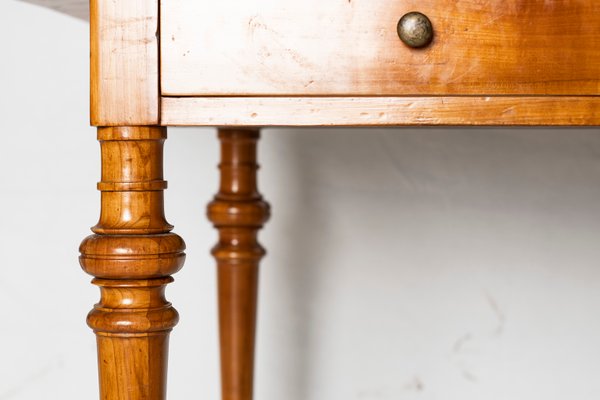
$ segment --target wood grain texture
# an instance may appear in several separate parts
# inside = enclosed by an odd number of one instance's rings
[[[328,96],[399,95],[495,95],[567,95],[600,94],[600,2],[592,0],[322,0],[287,1],[258,0],[243,2],[235,0],[171,0],[163,2],[161,11],[162,61],[162,94],[167,96],[292,95]],[[399,40],[395,27],[402,15],[410,11],[420,11],[431,19],[435,32],[433,43],[423,50],[410,49]]]
[[[155,125],[159,123],[159,79],[158,18],[159,10],[158,0],[128,0],[124,1],[102,0],[90,0],[91,58],[91,124],[97,126],[118,126]]]
[[[212,253],[217,261],[218,269],[219,317],[220,329],[222,396],[222,400],[251,400],[253,392],[254,353],[259,263],[265,252],[257,240],[258,231],[268,219],[270,213],[269,206],[262,198],[257,187],[257,175],[256,148],[259,135],[258,130],[238,129],[223,129],[218,132],[221,144],[220,189],[214,199],[208,206],[207,215],[219,232],[219,242],[213,249]]]
[[[104,400],[164,400],[166,395],[166,377],[169,333],[178,321],[178,313],[165,298],[165,286],[174,280],[170,277],[183,266],[185,244],[179,236],[171,232],[172,226],[164,219],[163,202],[163,190],[166,186],[162,170],[162,149],[166,134],[165,128],[154,127],[99,128],[98,135],[102,151],[102,181],[97,185],[102,194],[100,220],[92,230],[95,234],[85,238],[80,247],[80,264],[85,271],[95,277],[93,283],[101,289],[101,300],[88,315],[88,324],[97,335],[100,398]]]
[[[19,0],[21,1],[41,6],[52,9],[57,11],[80,19],[87,20],[89,19],[89,0]]]
[[[374,126],[433,125],[545,125],[568,126],[600,125],[600,97],[456,97],[301,97],[289,98],[281,97],[259,98],[250,97],[226,98],[182,98],[162,97],[162,123],[166,125],[191,126]]]

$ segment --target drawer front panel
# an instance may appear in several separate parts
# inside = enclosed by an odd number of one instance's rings
[[[594,0],[221,0],[163,0],[161,6],[161,58],[162,94],[166,96],[321,96],[472,95],[600,95],[600,1]],[[418,11],[428,16],[434,28],[434,40],[424,49],[411,49],[399,39],[396,27],[401,16],[410,11]]]

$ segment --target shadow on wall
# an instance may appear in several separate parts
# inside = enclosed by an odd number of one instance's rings
[[[513,333],[532,329],[525,320],[551,330],[553,321],[534,316],[541,304],[522,305],[535,292],[552,308],[553,288],[561,280],[577,291],[588,281],[600,277],[593,265],[600,255],[596,245],[600,228],[600,168],[600,132],[596,129],[444,129],[312,129],[265,130],[261,144],[261,190],[273,207],[273,217],[261,238],[270,252],[263,267],[259,353],[267,359],[264,369],[282,378],[282,389],[259,387],[268,399],[283,395],[290,400],[337,398],[397,398],[408,393],[439,390],[441,395],[451,384],[459,397],[470,398],[460,387],[477,383],[489,393],[498,382],[491,375],[509,376],[520,371],[506,372],[494,357],[510,309],[521,308],[511,321]],[[448,352],[466,337],[474,338],[476,347],[486,350],[475,356],[448,355],[439,360],[432,349],[447,346]],[[522,344],[505,339],[506,356],[527,357]],[[531,386],[548,378],[543,368],[531,377]],[[590,299],[598,309],[600,297]]]

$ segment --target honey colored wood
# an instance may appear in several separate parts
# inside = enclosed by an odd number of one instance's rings
[[[302,97],[290,98],[282,97],[260,98],[178,98],[162,97],[162,124],[174,126],[366,126],[443,125],[513,125],[534,126],[538,125],[577,126],[600,125],[600,97],[456,97]]]
[[[170,0],[163,2],[161,11],[162,65],[162,94],[166,96],[304,95],[313,96],[482,95],[598,95],[600,89],[600,2],[591,0],[321,0],[287,1],[259,0],[241,2],[237,0]],[[428,47],[418,50],[407,47],[399,39],[396,29],[399,19],[408,11],[419,11],[428,16],[434,27],[434,40]]]
[[[165,298],[165,286],[174,280],[170,277],[183,266],[185,244],[179,236],[171,232],[172,226],[165,220],[163,208],[163,193],[166,183],[163,179],[162,164],[163,143],[166,138],[166,129],[158,127],[108,127],[98,129],[98,138],[101,144],[102,164],[102,178],[98,186],[101,193],[101,215],[98,224],[91,229],[95,234],[85,238],[80,247],[80,264],[85,271],[94,276],[93,283],[101,288],[101,300],[88,315],[88,324],[94,331],[97,337],[100,396],[101,400],[164,400],[166,396],[166,380],[169,333],[178,321],[178,313]]]
[[[266,252],[257,240],[257,234],[269,217],[269,205],[262,198],[257,189],[257,175],[256,148],[260,133],[256,130],[240,129],[221,129],[218,136],[221,142],[220,189],[214,199],[208,206],[207,215],[219,232],[219,240],[212,252],[217,261],[221,360],[222,400],[252,400],[253,387],[254,354],[259,262]]]
[[[90,0],[91,58],[91,123],[95,126],[120,126],[153,125],[159,124],[159,64],[158,23],[159,7],[158,0],[128,0],[124,1],[102,0]]]
[[[25,2],[49,8],[57,11],[63,13],[67,14],[80,19],[87,20],[89,17],[89,0],[20,0]]]
[[[208,207],[208,216],[219,232],[219,241],[212,251],[217,263],[223,400],[252,400],[259,263],[265,252],[256,237],[271,212],[257,189],[256,145],[260,135],[252,126],[541,125],[600,126],[600,2],[589,0],[254,0],[250,1],[224,0],[91,0],[91,120],[98,127],[102,153],[101,214],[93,235],[82,241],[80,264],[101,290],[101,298],[87,318],[97,337],[101,400],[165,400],[169,333],[178,321],[178,314],[165,297],[165,287],[183,264],[185,244],[165,218],[163,199],[162,147],[167,132],[157,125],[191,125],[220,126],[221,156],[220,190]],[[396,23],[408,11],[419,11],[430,17],[434,30],[433,42],[426,48],[417,50],[406,47],[397,36]],[[77,0],[29,0],[72,13]]]

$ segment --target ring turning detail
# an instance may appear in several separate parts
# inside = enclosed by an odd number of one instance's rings
[[[207,215],[219,232],[219,241],[211,251],[217,262],[218,280],[221,362],[222,400],[253,400],[253,379],[259,264],[266,251],[259,243],[257,239],[258,232],[270,217],[270,206],[263,199],[258,190],[257,181],[257,143],[259,139],[259,131],[252,129],[220,129],[218,134],[221,145],[220,180],[219,191],[208,206]]]

